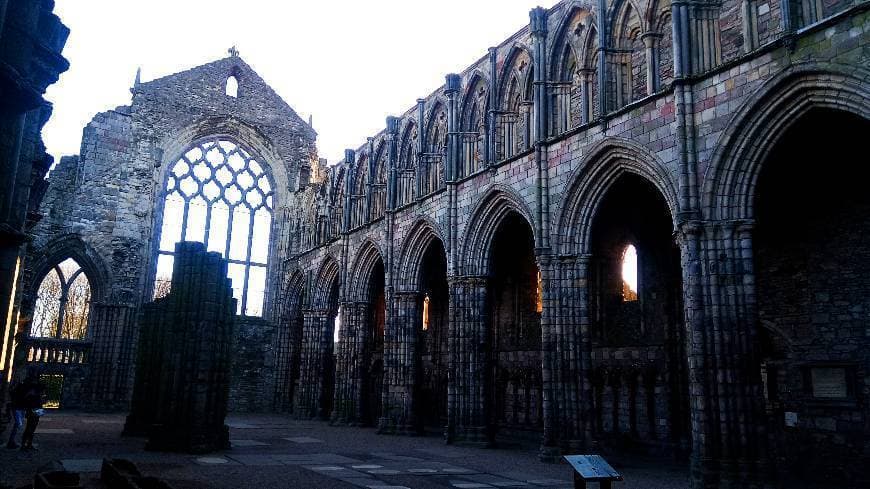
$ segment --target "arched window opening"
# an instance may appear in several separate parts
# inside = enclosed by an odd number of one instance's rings
[[[228,262],[228,276],[232,281],[234,296],[238,301],[237,313],[252,316],[262,316],[265,294],[274,202],[273,183],[264,165],[238,145],[225,139],[216,138],[200,142],[183,154],[169,170],[165,185],[162,223],[158,239],[159,246],[154,287],[154,298],[162,297],[170,292],[175,244],[180,241],[196,241],[205,243],[208,250],[220,253]]]
[[[237,77],[234,75],[230,75],[227,79],[226,83],[225,90],[226,95],[230,97],[237,98],[238,96],[238,91],[239,85]]]
[[[44,277],[39,285],[30,336],[35,337],[81,340],[86,338],[91,298],[91,287],[88,279],[78,263],[73,258],[67,258],[49,271]]]
[[[428,331],[429,327],[429,317],[430,297],[428,293],[424,296],[423,305],[422,331]]]
[[[624,248],[622,259],[622,294],[623,302],[632,302],[638,300],[638,260],[637,251],[634,245],[630,244]]]

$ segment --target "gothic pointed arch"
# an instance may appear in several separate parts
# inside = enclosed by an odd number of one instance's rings
[[[466,86],[466,91],[463,97],[460,114],[461,146],[461,161],[459,167],[459,177],[473,174],[484,166],[489,94],[490,87],[488,79],[479,71],[475,71]]]
[[[647,96],[647,82],[646,51],[641,37],[648,31],[644,21],[643,10],[632,0],[623,0],[614,6],[611,29],[612,38],[610,43],[615,49],[611,56],[613,68],[610,83],[614,97],[614,108],[618,108]]]
[[[460,260],[461,274],[472,276],[481,276],[489,274],[490,262],[491,244],[494,234],[505,217],[513,213],[517,214],[525,220],[534,235],[535,225],[534,214],[521,197],[509,188],[498,186],[489,190],[471,213],[462,235],[460,250]],[[537,242],[539,238],[535,235],[533,240]]]
[[[647,150],[631,141],[619,138],[608,138],[593,147],[571,177],[555,214],[557,218],[555,229],[564,229],[565,233],[560,233],[559,238],[561,242],[557,244],[560,253],[572,255],[588,253],[590,229],[600,201],[612,184],[622,176],[628,173],[637,175],[652,183],[658,190],[665,201],[673,220],[678,213],[676,185],[660,160]]]
[[[261,129],[235,117],[204,117],[168,134],[156,142],[155,146],[162,152],[163,157],[160,163],[160,180],[164,182],[172,165],[198,141],[218,136],[224,136],[238,143],[251,153],[268,162],[270,175],[275,181],[276,207],[287,205],[288,195],[294,188],[297,182],[294,175],[298,175],[298,169],[289,164],[274,143]]]
[[[374,157],[372,161],[372,168],[373,176],[371,192],[371,220],[378,219],[384,215],[386,208],[387,166],[387,145],[382,137],[375,145],[375,150]]]
[[[369,175],[371,168],[370,155],[363,152],[358,157],[354,167],[351,198],[351,217],[350,228],[356,228],[366,223],[366,217],[368,186]]]
[[[383,254],[379,246],[373,240],[366,240],[362,245],[357,253],[349,272],[347,294],[350,299],[354,300],[363,301],[367,299],[370,284],[373,279],[372,275],[377,263],[384,263]]]
[[[324,311],[329,311],[337,307],[337,298],[333,294],[336,289],[340,286],[340,268],[337,260],[329,254],[322,262],[315,277],[311,286],[311,300],[310,304],[312,309]]]
[[[76,260],[68,256],[47,271],[38,282],[31,324],[29,330],[29,336],[33,338],[46,338],[70,340],[85,340],[88,336],[92,297],[90,281],[87,274]]]
[[[789,126],[812,109],[829,109],[848,112],[870,120],[870,71],[852,66],[848,67],[827,63],[795,64],[765,83],[743,106],[733,117],[710,160],[710,166],[706,169],[701,195],[703,216],[713,219],[751,219],[754,215],[754,202],[755,188],[759,173],[768,153]],[[761,146],[757,141],[769,141]]]
[[[399,276],[404,277],[403,288],[412,291],[419,290],[421,268],[424,256],[432,242],[436,240],[444,242],[439,226],[430,218],[426,216],[420,216],[410,228],[399,250],[399,259],[397,268]]]
[[[551,108],[554,135],[578,126],[591,118],[583,111],[588,109],[588,102],[584,103],[584,98],[588,98],[593,82],[590,71],[584,69],[582,47],[592,23],[592,10],[576,1],[568,6],[555,35],[551,48],[550,78],[553,82],[552,95],[553,106]]]
[[[304,324],[305,290],[305,275],[302,270],[297,268],[289,276],[284,285],[280,315],[281,323],[277,328],[275,347],[275,382],[273,406],[282,411],[289,411],[293,405],[293,400],[297,390],[298,384]]]
[[[32,280],[26,293],[30,301],[35,300],[40,280],[58,264],[68,258],[73,259],[81,268],[87,276],[90,283],[91,302],[104,302],[112,299],[109,295],[111,291],[112,277],[112,271],[105,263],[102,256],[97,250],[87,243],[78,234],[65,234],[53,239],[39,250],[38,258],[31,264],[29,274]],[[132,297],[119,297],[114,300],[133,301]]]
[[[421,184],[421,194],[426,195],[444,187],[444,167],[446,158],[448,125],[447,124],[447,113],[446,104],[437,97],[426,118],[426,142],[419,169]]]
[[[161,297],[167,294],[170,286],[176,243],[182,241],[196,241],[204,243],[209,251],[217,252],[229,261],[228,276],[232,281],[239,314],[261,317],[267,306],[269,260],[275,254],[275,232],[276,186],[270,164],[241,141],[233,137],[219,134],[196,139],[171,165],[167,165],[159,195],[155,222],[152,297]]]
[[[347,170],[346,166],[343,165],[330,168],[329,181],[329,204],[330,208],[329,231],[330,238],[335,238],[341,233],[342,229],[345,212],[345,201]]]
[[[532,85],[534,69],[533,58],[527,47],[517,43],[510,51],[505,60],[499,81],[497,96],[499,110],[495,133],[496,160],[508,159],[529,148],[533,136],[532,131],[534,125],[532,105]]]
[[[400,133],[399,144],[399,151],[397,167],[396,202],[397,208],[413,202],[416,197],[417,187],[418,156],[419,146],[419,128],[416,120],[410,117],[406,117]]]

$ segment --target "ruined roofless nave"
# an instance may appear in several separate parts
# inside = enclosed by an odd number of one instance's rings
[[[870,133],[870,2],[856,0],[564,1],[550,9],[532,8],[528,24],[402,113],[386,118],[384,131],[353,143],[337,165],[318,159],[315,131],[233,50],[227,58],[149,81],[135,80],[130,104],[97,114],[84,130],[80,155],[63,157],[47,179],[39,131],[48,117],[38,102],[19,110],[24,125],[4,115],[3,135],[16,128],[28,137],[0,141],[2,155],[19,155],[26,166],[3,174],[6,189],[34,177],[28,191],[11,191],[0,205],[4,250],[0,260],[0,298],[5,305],[0,370],[4,382],[33,364],[60,379],[54,399],[62,408],[124,411],[130,408],[141,306],[169,291],[177,241],[199,241],[226,258],[238,314],[229,404],[233,412],[279,412],[341,424],[374,426],[383,434],[440,434],[450,443],[486,446],[534,443],[548,462],[566,453],[636,453],[684,462],[699,487],[755,487],[759,480],[822,477],[850,484],[865,481],[870,443],[870,211],[866,135]]]

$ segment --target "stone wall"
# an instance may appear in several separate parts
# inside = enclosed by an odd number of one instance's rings
[[[80,155],[64,158],[49,176],[49,189],[41,209],[47,217],[35,227],[28,251],[31,258],[22,286],[30,312],[36,299],[36,290],[47,268],[73,255],[85,271],[93,288],[92,318],[98,310],[122,313],[126,308],[136,310],[140,304],[152,298],[159,227],[163,205],[166,172],[191,145],[203,138],[221,136],[237,142],[267,167],[275,187],[266,296],[263,320],[242,321],[239,378],[233,383],[239,394],[233,407],[243,410],[260,410],[272,404],[274,383],[271,379],[273,332],[271,315],[278,294],[281,265],[286,255],[286,216],[292,212],[298,175],[316,164],[315,133],[239,56],[232,56],[196,68],[143,83],[137,73],[130,105],[98,114],[84,129]],[[134,321],[118,317],[104,319],[107,324],[123,325],[126,337],[134,339],[122,347],[115,339],[115,330],[92,324],[89,340],[95,345],[94,358],[118,371],[130,371],[137,329]],[[130,397],[129,382],[86,381],[89,399],[83,405],[93,409],[124,408]],[[225,94],[225,83],[232,74],[240,83],[236,97]]]
[[[621,48],[634,38],[619,39],[617,24],[603,38],[595,33],[597,10],[578,2],[563,2],[548,11],[532,10],[530,24],[501,44],[397,118],[387,118],[386,127],[298,196],[307,213],[295,223],[287,276],[306,276],[305,297],[321,297],[332,284],[317,279],[320,270],[337,262],[342,309],[356,305],[372,252],[385,262],[387,304],[384,412],[397,413],[381,421],[384,432],[404,431],[417,379],[402,366],[414,361],[419,311],[413,295],[423,293],[416,275],[423,250],[432,238],[443,242],[450,293],[448,419],[445,433],[449,441],[485,442],[484,427],[489,421],[485,367],[487,307],[492,295],[490,263],[494,237],[507,216],[522,216],[534,232],[535,262],[542,276],[544,302],[541,320],[543,399],[542,457],[560,449],[577,450],[603,440],[609,432],[646,437],[666,453],[691,453],[696,483],[714,486],[736,478],[742,487],[755,486],[771,467],[795,463],[794,455],[776,455],[770,444],[789,445],[779,429],[786,422],[765,412],[762,371],[759,301],[764,297],[754,269],[753,204],[757,176],[772,145],[794,119],[816,120],[811,108],[838,109],[867,119],[867,3],[831,5],[815,16],[805,12],[782,15],[781,3],[727,2],[721,5],[643,6],[641,31],[650,40],[645,55],[592,57],[598,42]],[[663,335],[613,345],[594,337],[594,263],[611,253],[596,247],[593,225],[603,201],[628,174],[646,181],[665,206],[645,221],[662,220],[661,238],[638,252],[665,254],[673,273],[661,290],[650,286],[641,316]],[[818,440],[820,432],[850,440],[827,453],[854,467],[863,452],[856,428],[867,423],[868,412],[863,407],[838,417],[819,411],[797,431]],[[486,101],[486,122],[470,165],[465,105],[469,100]],[[412,198],[406,199],[405,174],[410,167],[418,182],[429,178],[433,160],[443,165],[435,191],[419,182]],[[619,83],[637,81],[639,59],[660,79],[643,90],[636,84],[628,96]],[[568,91],[560,72],[567,43],[574,53],[578,74]],[[837,333],[847,345],[867,345],[864,333],[846,327]],[[385,216],[370,211],[380,184],[387,188]],[[618,3],[605,18],[632,23],[635,15]],[[303,324],[303,339],[324,336],[314,321]],[[635,206],[652,211],[648,201],[627,195],[625,213]],[[672,43],[653,28],[659,18],[676,34]],[[336,386],[354,378],[339,359]],[[787,321],[789,303],[775,299],[778,321]],[[607,328],[619,328],[638,319],[627,311]],[[824,316],[841,326],[850,316],[840,311]],[[861,477],[857,471],[840,471],[836,476],[852,482]],[[673,72],[663,72],[655,61],[672,60]],[[363,317],[350,325],[363,332],[370,326]],[[839,356],[828,349],[817,353],[832,362]],[[515,80],[529,88],[514,92]],[[302,363],[300,376],[313,375]],[[826,330],[814,329],[815,342]],[[855,380],[857,393],[867,381]],[[740,475],[729,469],[751,467]],[[517,94],[520,106],[507,103]]]

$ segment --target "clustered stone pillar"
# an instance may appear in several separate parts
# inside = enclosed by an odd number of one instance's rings
[[[300,387],[294,411],[299,418],[311,418],[324,417],[330,414],[322,412],[323,379],[327,372],[327,368],[331,368],[331,356],[327,341],[332,343],[332,338],[328,336],[327,322],[329,318],[329,310],[307,310],[303,312],[303,334],[300,365]]]
[[[5,399],[5,388],[13,363],[15,336],[19,329],[18,321],[21,313],[21,291],[23,272],[26,268],[24,248],[28,238],[27,234],[38,221],[39,206],[47,186],[45,176],[54,160],[47,154],[41,139],[41,131],[51,115],[52,107],[42,96],[48,86],[56,82],[59,75],[68,69],[69,63],[61,55],[69,30],[53,12],[54,2],[10,1],[2,0],[0,4],[0,115],[0,401]]]
[[[553,309],[549,316],[550,340],[553,359],[550,363],[551,368],[552,400],[555,416],[550,422],[550,426],[556,436],[551,440],[544,440],[553,446],[557,444],[570,453],[587,448],[591,441],[592,390],[589,377],[591,342],[589,331],[588,296],[588,257],[565,255],[555,260],[549,286],[545,287],[544,310]],[[552,292],[547,294],[549,288]]]
[[[683,268],[686,323],[689,330],[688,359],[690,389],[692,393],[691,422],[693,432],[692,463],[693,480],[698,487],[734,481],[744,484],[756,483],[764,477],[768,462],[767,457],[761,374],[751,367],[758,364],[758,342],[755,323],[756,311],[752,255],[751,222],[704,223],[691,221],[681,224],[679,235]]]
[[[90,410],[108,410],[125,409],[129,398],[130,387],[133,381],[133,368],[136,332],[136,319],[135,308],[128,305],[107,304],[100,303],[92,305],[90,325],[93,344],[89,360],[90,366],[90,380],[85,388],[85,402]]]
[[[484,445],[488,442],[485,412],[485,396],[487,285],[487,277],[477,276],[449,278],[450,299],[448,347],[450,354],[448,397],[448,441],[458,442],[475,445]]]
[[[148,434],[146,449],[200,453],[229,448],[229,433],[225,421],[229,394],[236,301],[232,296],[231,282],[227,277],[227,263],[218,253],[206,252],[203,243],[180,242],[176,246],[171,292],[165,297],[143,306],[140,321],[141,329],[133,405],[125,427],[125,434]]]
[[[334,423],[356,425],[362,422],[362,387],[365,368],[364,361],[370,309],[368,302],[344,302],[342,306],[342,321],[339,337],[338,349],[336,361],[336,383],[333,412],[331,418]]]
[[[417,427],[413,402],[418,360],[416,356],[417,344],[417,332],[421,326],[422,318],[419,310],[420,296],[417,292],[400,291],[395,293],[393,299],[395,317],[387,331],[385,340],[384,379],[384,400],[382,410],[383,414],[379,424],[379,431],[383,433],[411,434],[416,433]]]

